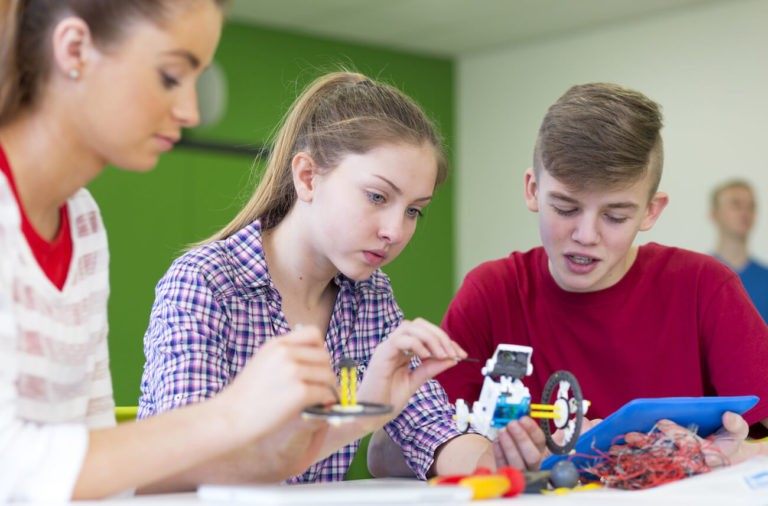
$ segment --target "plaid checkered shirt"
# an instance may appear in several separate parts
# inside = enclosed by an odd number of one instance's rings
[[[258,220],[228,238],[199,247],[178,258],[159,282],[144,343],[146,363],[141,385],[139,419],[211,397],[224,388],[244,366],[248,359],[268,340],[288,332],[289,327],[281,308],[281,297],[269,275],[262,246],[261,228]],[[389,279],[383,272],[377,271],[368,279],[357,283],[339,274],[334,280],[339,290],[325,341],[338,376],[338,364],[344,357],[358,362],[358,376],[362,379],[374,350],[402,321],[403,315],[394,298]],[[385,430],[402,449],[406,460],[419,478],[424,479],[438,447],[459,434],[452,420],[453,410],[440,384],[433,380],[422,386],[399,415],[385,426]],[[359,445],[358,440],[312,466],[304,473],[289,479],[289,483],[342,480],[345,475]]]

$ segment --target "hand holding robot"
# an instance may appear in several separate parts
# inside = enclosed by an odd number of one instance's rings
[[[500,344],[482,370],[485,378],[479,399],[473,403],[471,413],[466,402],[462,398],[456,401],[456,421],[458,429],[465,432],[471,426],[474,430],[492,440],[496,437],[497,430],[506,426],[510,421],[519,419],[526,415],[540,420],[548,448],[553,454],[564,455],[573,450],[581,431],[581,425],[590,402],[583,399],[581,389],[575,377],[569,371],[557,371],[551,375],[544,387],[541,404],[532,403],[529,390],[522,382],[522,378],[531,374],[533,370],[531,359],[533,349],[527,346]],[[562,443],[558,442],[553,436],[558,429],[563,433]]]

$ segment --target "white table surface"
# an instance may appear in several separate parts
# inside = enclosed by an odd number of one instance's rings
[[[514,498],[477,501],[471,503],[484,506],[506,506],[536,504],[548,504],[555,506],[594,504],[605,504],[622,505],[626,504],[677,505],[693,505],[698,506],[715,505],[719,506],[760,505],[768,506],[768,457],[757,457],[744,463],[644,491],[624,491],[604,489],[571,492],[563,495],[545,494],[523,494]],[[203,501],[194,493],[151,495],[128,497],[122,497],[99,501],[77,501],[71,504],[81,505],[147,506],[156,504],[162,506],[181,506],[223,504]],[[375,497],[361,499],[360,504],[364,506],[386,504],[377,501]],[[253,502],[229,502],[234,505],[240,504],[244,505],[263,506]],[[351,482],[340,482],[332,485],[342,488]],[[397,486],[397,480],[390,480],[393,486]]]

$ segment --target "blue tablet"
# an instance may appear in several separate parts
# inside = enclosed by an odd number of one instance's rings
[[[687,397],[641,398],[630,401],[590,430],[580,436],[574,450],[576,454],[571,460],[579,469],[591,464],[590,455],[597,455],[596,450],[606,451],[618,436],[631,432],[640,432],[645,433],[651,430],[659,419],[668,419],[684,427],[696,426],[698,436],[707,437],[722,426],[722,414],[727,411],[743,414],[754,406],[758,400],[758,396],[730,396],[728,397]],[[555,455],[544,460],[540,469],[550,469],[556,462],[569,457]]]

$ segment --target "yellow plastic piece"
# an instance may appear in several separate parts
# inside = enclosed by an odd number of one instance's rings
[[[574,488],[560,487],[553,490],[542,490],[541,493],[545,495],[563,495],[572,492],[582,492],[594,490],[599,489],[604,487],[601,484],[596,482],[593,482],[582,485],[578,485]]]
[[[464,478],[458,482],[459,485],[471,488],[473,492],[472,500],[496,498],[500,497],[510,489],[511,483],[507,477],[499,475],[482,475],[478,476],[471,476]]]
[[[351,367],[349,373],[350,378],[349,385],[349,399],[350,405],[355,406],[357,405],[356,395],[357,385],[357,371],[355,367]]]
[[[554,405],[544,404],[531,404],[530,407],[531,410],[540,411],[559,411],[558,407]]]
[[[345,367],[342,367],[340,373],[340,383],[341,381],[340,390],[340,402],[342,406],[348,406],[350,403],[350,396],[349,392],[350,388],[349,373],[349,368]]]
[[[116,422],[121,423],[127,421],[131,421],[136,419],[138,408],[138,406],[116,406],[115,409]]]
[[[357,406],[356,394],[357,386],[357,372],[355,366],[343,366],[340,370],[340,404],[344,407]]]
[[[533,418],[548,419],[555,419],[560,418],[560,414],[556,412],[531,412],[529,416]]]

